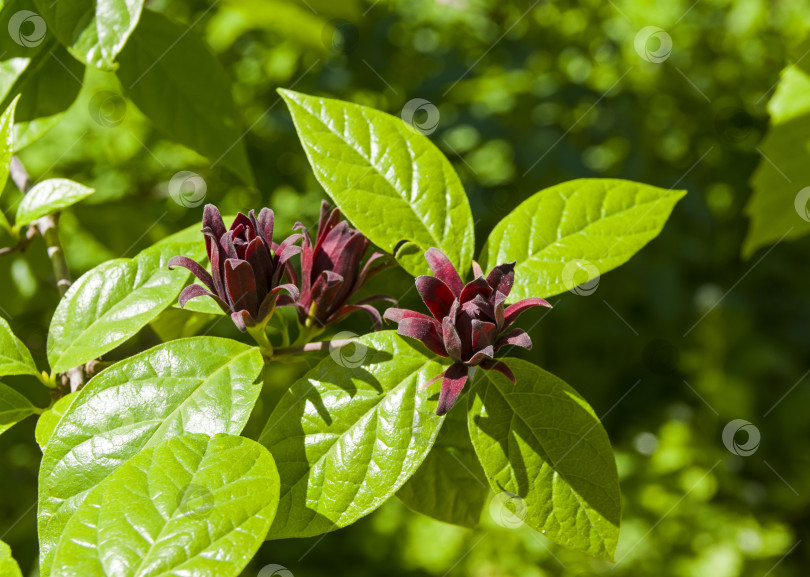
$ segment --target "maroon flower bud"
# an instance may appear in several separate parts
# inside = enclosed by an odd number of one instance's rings
[[[382,327],[382,319],[380,313],[368,303],[379,300],[394,300],[384,295],[375,295],[349,305],[348,300],[373,276],[389,265],[381,260],[385,254],[374,251],[361,269],[361,261],[370,243],[362,233],[349,227],[348,221],[341,221],[339,208],[331,209],[326,200],[322,204],[318,229],[314,245],[305,226],[299,222],[293,228],[301,230],[304,238],[302,244],[300,296],[296,304],[301,323],[316,330],[322,329],[341,320],[353,312],[361,310],[369,314],[376,330]]]
[[[248,216],[239,213],[230,229],[226,230],[220,213],[214,205],[208,204],[204,208],[202,233],[205,237],[206,248],[212,271],[208,273],[203,266],[192,259],[182,256],[173,257],[168,263],[169,267],[180,266],[189,269],[205,286],[193,284],[185,288],[178,298],[182,308],[189,300],[202,296],[213,297],[225,313],[230,313],[235,324],[242,331],[259,324],[268,319],[276,306],[292,305],[298,297],[297,287],[293,284],[280,284],[290,258],[302,251],[301,247],[294,244],[301,238],[300,234],[290,236],[279,245],[272,241],[274,221],[273,211],[265,207],[261,210],[257,220],[252,209]],[[284,290],[290,295],[278,295]]]
[[[495,353],[504,346],[509,345],[530,349],[532,344],[528,334],[520,328],[510,329],[520,314],[534,306],[552,306],[541,298],[529,298],[507,306],[505,304],[514,282],[514,262],[500,265],[494,268],[485,279],[479,266],[474,262],[475,279],[465,285],[449,259],[439,249],[431,248],[424,254],[435,276],[421,276],[416,279],[416,288],[433,317],[410,310],[390,308],[385,312],[384,319],[399,323],[397,334],[421,340],[434,354],[450,358],[455,362],[445,371],[427,384],[443,378],[437,411],[438,416],[447,413],[455,403],[468,378],[468,367],[477,366],[489,370],[497,370],[514,382],[515,376],[504,363],[494,359]]]

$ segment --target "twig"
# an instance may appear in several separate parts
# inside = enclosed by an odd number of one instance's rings
[[[57,283],[57,288],[61,298],[63,297],[71,285],[71,277],[57,229],[59,213],[43,216],[30,225],[29,229],[34,228],[44,239]],[[28,173],[17,156],[13,156],[10,164],[9,171],[11,177],[18,189],[24,194],[28,193],[33,184]],[[70,391],[74,392],[81,388],[85,381],[85,373],[84,366],[79,366],[66,371],[64,375],[69,383]]]
[[[57,286],[60,296],[64,296],[72,282],[62,246],[57,232],[58,214],[44,216],[31,224],[45,240],[47,250],[57,282]],[[33,185],[25,168],[17,157],[13,156],[10,165],[10,176],[20,191],[25,195]]]

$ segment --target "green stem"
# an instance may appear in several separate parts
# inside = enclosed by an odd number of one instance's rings
[[[268,358],[273,356],[274,352],[274,348],[267,335],[266,328],[267,323],[265,322],[258,325],[247,327],[247,331],[257,344],[263,356]]]

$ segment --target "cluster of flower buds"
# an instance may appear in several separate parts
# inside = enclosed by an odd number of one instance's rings
[[[510,329],[521,313],[534,306],[552,306],[541,298],[529,298],[507,306],[505,304],[513,285],[515,262],[496,266],[485,279],[479,265],[474,264],[475,279],[465,285],[458,272],[446,256],[438,249],[430,248],[425,255],[434,276],[421,276],[416,279],[416,288],[433,317],[407,309],[389,308],[384,314],[385,319],[398,323],[398,334],[420,340],[435,354],[452,359],[453,364],[429,383],[442,378],[437,414],[442,416],[453,407],[468,378],[469,367],[478,366],[483,369],[499,371],[514,382],[514,375],[504,363],[494,359],[495,352],[507,345],[530,349],[532,344],[528,334],[523,329]]]
[[[380,295],[352,304],[347,302],[370,277],[386,265],[378,264],[383,253],[373,253],[361,271],[360,264],[370,241],[340,218],[340,212],[323,202],[320,223],[314,246],[303,223],[295,224],[303,233],[291,235],[278,244],[273,241],[274,212],[267,208],[262,209],[257,219],[252,211],[247,215],[239,213],[230,228],[226,229],[219,210],[213,205],[205,205],[202,231],[212,272],[208,273],[201,264],[188,257],[176,256],[169,260],[169,267],[181,266],[189,270],[203,283],[187,286],[180,295],[179,302],[182,307],[191,299],[204,296],[212,297],[222,309],[228,313],[241,331],[264,324],[277,306],[296,305],[302,323],[320,330],[341,320],[358,309],[370,313],[376,329],[381,326],[380,313],[367,303],[384,297]],[[302,273],[300,286],[290,258],[301,254]],[[302,247],[295,243],[303,239]]]

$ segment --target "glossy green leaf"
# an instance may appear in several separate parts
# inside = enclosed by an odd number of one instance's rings
[[[14,140],[13,136],[14,114],[18,98],[15,98],[9,106],[0,117],[0,194],[1,196],[9,176],[9,167],[11,159],[13,155],[13,144]]]
[[[428,390],[419,390],[422,385],[445,369],[432,355],[416,348],[390,330],[363,336],[345,348],[335,351],[295,383],[276,406],[259,440],[272,452],[278,464],[282,487],[278,514],[268,538],[304,537],[324,533],[347,525],[372,512],[397,491],[417,469],[431,449],[443,420],[435,414],[436,404]]]
[[[300,139],[318,180],[347,218],[375,244],[387,252],[393,254],[404,268],[413,275],[427,273],[428,269],[423,255],[428,248],[437,247],[444,251],[462,273],[469,269],[474,248],[473,219],[467,198],[459,179],[449,162],[427,137],[419,133],[400,119],[373,109],[342,101],[310,96],[286,90],[281,90],[292,115]]]
[[[178,306],[171,306],[166,309],[150,322],[150,327],[160,339],[164,342],[181,338],[191,337],[196,335],[209,325],[217,317],[209,314],[196,312],[188,309],[188,307],[182,309]]]
[[[477,525],[489,493],[489,486],[471,442],[465,413],[460,409],[448,413],[432,450],[416,472],[397,493],[397,497],[413,510],[444,522],[473,528]]]
[[[628,181],[613,179],[578,179],[553,186],[537,193],[519,205],[493,229],[483,249],[481,263],[486,271],[502,263],[516,261],[515,282],[510,298],[515,300],[531,297],[549,297],[569,290],[625,263],[640,249],[659,234],[675,205],[686,193],[680,190],[668,190]]]
[[[760,147],[762,157],[750,181],[753,192],[744,210],[751,222],[742,250],[744,256],[748,257],[759,248],[773,243],[781,239],[797,239],[810,233],[810,167],[810,95],[810,67],[797,63],[786,68],[782,73],[780,82],[768,106],[771,122],[768,132]]]
[[[65,113],[76,100],[82,86],[85,67],[69,55],[66,49],[58,44],[38,53],[13,87],[14,93],[20,92],[20,100],[15,116],[15,134],[14,151],[18,151],[34,142],[61,121]]]
[[[95,190],[66,179],[50,179],[38,183],[23,197],[18,206],[16,214],[15,225],[20,226],[27,225],[37,219],[61,210],[79,202],[91,195]]]
[[[35,437],[36,441],[42,450],[44,450],[51,436],[54,429],[77,396],[78,392],[72,392],[59,399],[50,408],[45,410],[39,417],[37,423],[35,431]]]
[[[59,304],[50,325],[48,340],[48,357],[53,372],[62,372],[96,358],[113,349],[136,334],[162,311],[173,303],[186,283],[189,273],[184,269],[168,270],[167,263],[172,256],[183,254],[200,259],[201,246],[197,244],[172,244],[156,245],[145,250],[132,259],[118,259],[106,262],[86,273],[73,284]]]
[[[114,472],[91,492],[69,522],[57,547],[51,574],[63,577],[139,577],[171,575],[192,575],[196,577],[237,577],[263,542],[276,511],[279,493],[279,478],[272,456],[263,446],[249,439],[226,435],[209,436],[188,434],[169,439],[140,453]]]
[[[56,426],[44,451],[39,478],[39,529],[42,577],[49,573],[53,550],[65,525],[91,489],[143,448],[186,432],[213,435],[218,433],[239,434],[247,421],[262,385],[255,382],[262,369],[263,361],[259,350],[229,339],[210,337],[195,337],[165,343],[111,366],[90,380]]]
[[[144,0],[73,0],[69,1],[35,0],[39,12],[45,19],[50,29],[78,60],[103,70],[111,70],[115,68],[115,59],[137,24],[143,7]]]
[[[29,416],[38,412],[38,409],[25,397],[7,385],[0,383],[0,435],[18,422]]]
[[[0,376],[9,375],[20,375],[27,374],[39,377],[40,373],[37,369],[29,350],[13,333],[9,324],[5,319],[0,318]]]
[[[0,541],[0,576],[5,577],[22,577],[22,574],[16,561],[12,556],[10,547],[2,541]]]
[[[516,508],[515,516],[556,543],[603,559],[612,559],[618,541],[620,518],[620,493],[617,470],[607,434],[591,408],[581,396],[562,380],[532,364],[518,359],[506,359],[517,380],[515,385],[497,371],[479,371],[469,394],[468,422],[472,443],[494,492],[507,495],[510,500],[518,499],[522,506]]]
[[[196,32],[173,22],[162,15],[146,10],[142,15],[141,22],[119,57],[120,67],[117,74],[126,93],[137,107],[167,136],[213,159],[215,164],[222,163],[249,185],[253,182],[243,138],[244,132],[240,125],[238,112],[231,93],[230,82],[225,71]]]

